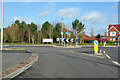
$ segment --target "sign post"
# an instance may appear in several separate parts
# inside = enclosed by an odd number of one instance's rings
[[[68,38],[69,32],[66,32],[67,38]],[[67,48],[68,46],[68,39],[67,40]]]
[[[112,46],[113,44],[113,40],[114,38],[112,36]]]
[[[59,46],[60,44],[61,38],[59,38]]]
[[[119,47],[120,36],[118,38],[118,45]]]
[[[60,38],[59,40],[59,47],[60,45]]]
[[[61,39],[63,39],[63,30],[61,33]],[[63,45],[63,42],[61,40],[61,45]]]
[[[64,46],[65,48],[65,43],[66,39],[64,39]]]
[[[97,53],[98,53],[98,41],[96,39],[94,42],[94,52]]]

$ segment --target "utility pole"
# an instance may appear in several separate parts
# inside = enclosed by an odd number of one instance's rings
[[[76,46],[78,46],[78,33],[76,28]]]
[[[2,1],[2,16],[1,20],[2,24],[1,29],[1,50],[3,50],[3,0]]]
[[[63,17],[62,20],[62,26],[61,37],[63,40]],[[61,41],[62,46],[63,44],[63,42]]]

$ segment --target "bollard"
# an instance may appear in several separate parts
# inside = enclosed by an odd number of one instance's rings
[[[98,41],[96,39],[94,42],[94,52],[97,53],[98,53]]]
[[[65,40],[64,42],[64,48],[65,46]]]

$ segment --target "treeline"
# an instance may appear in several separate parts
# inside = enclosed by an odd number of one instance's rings
[[[42,24],[42,28],[36,24],[32,22],[30,23],[32,24],[26,24],[26,22],[25,21],[19,22],[21,21],[17,20],[14,22],[15,23],[11,25],[6,28],[3,29],[4,31],[3,39],[4,43],[34,43],[32,44],[37,43],[42,43],[42,39],[45,38],[53,38],[54,42],[56,41],[56,38],[60,38],[61,36],[62,27],[62,23],[57,23],[53,26],[52,24],[47,21],[46,22]],[[80,23],[79,20],[75,19],[77,20],[73,21],[72,26],[73,24],[73,29],[75,32],[75,34],[73,35],[72,34],[68,37],[72,38],[73,37],[75,38],[76,34],[78,34],[77,37],[82,30],[83,32],[84,26],[81,21]],[[64,37],[67,37],[65,33],[66,32],[63,28]]]

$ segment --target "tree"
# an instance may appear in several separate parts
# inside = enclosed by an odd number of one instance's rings
[[[32,22],[31,25],[32,38],[33,45],[35,41],[34,42],[34,37],[37,32],[37,25],[36,24]]]
[[[26,25],[28,26],[28,37],[29,39],[28,40],[30,44],[31,38],[31,24]]]
[[[53,29],[53,37],[54,39],[62,37],[61,36],[61,32],[62,28],[61,24],[57,23]]]
[[[78,36],[79,37],[80,45],[83,41],[84,43],[84,33],[86,33],[82,30]]]
[[[75,30],[76,39],[78,39],[78,35],[84,28],[84,23],[83,25],[81,21],[80,23],[78,19],[77,19],[72,22],[73,28],[74,32]],[[77,47],[78,43],[76,40],[76,45]]]
[[[3,36],[4,41],[3,39],[4,43],[6,42],[9,42],[10,38],[9,37],[9,31],[6,31],[9,29],[6,28],[2,30],[4,30],[3,33],[4,31]]]
[[[16,20],[15,23],[16,25],[20,25],[20,21],[18,20]]]
[[[90,32],[92,40],[94,37],[94,30],[91,26],[91,32]]]
[[[52,26],[47,20],[42,26],[42,34],[43,38],[52,38]]]

